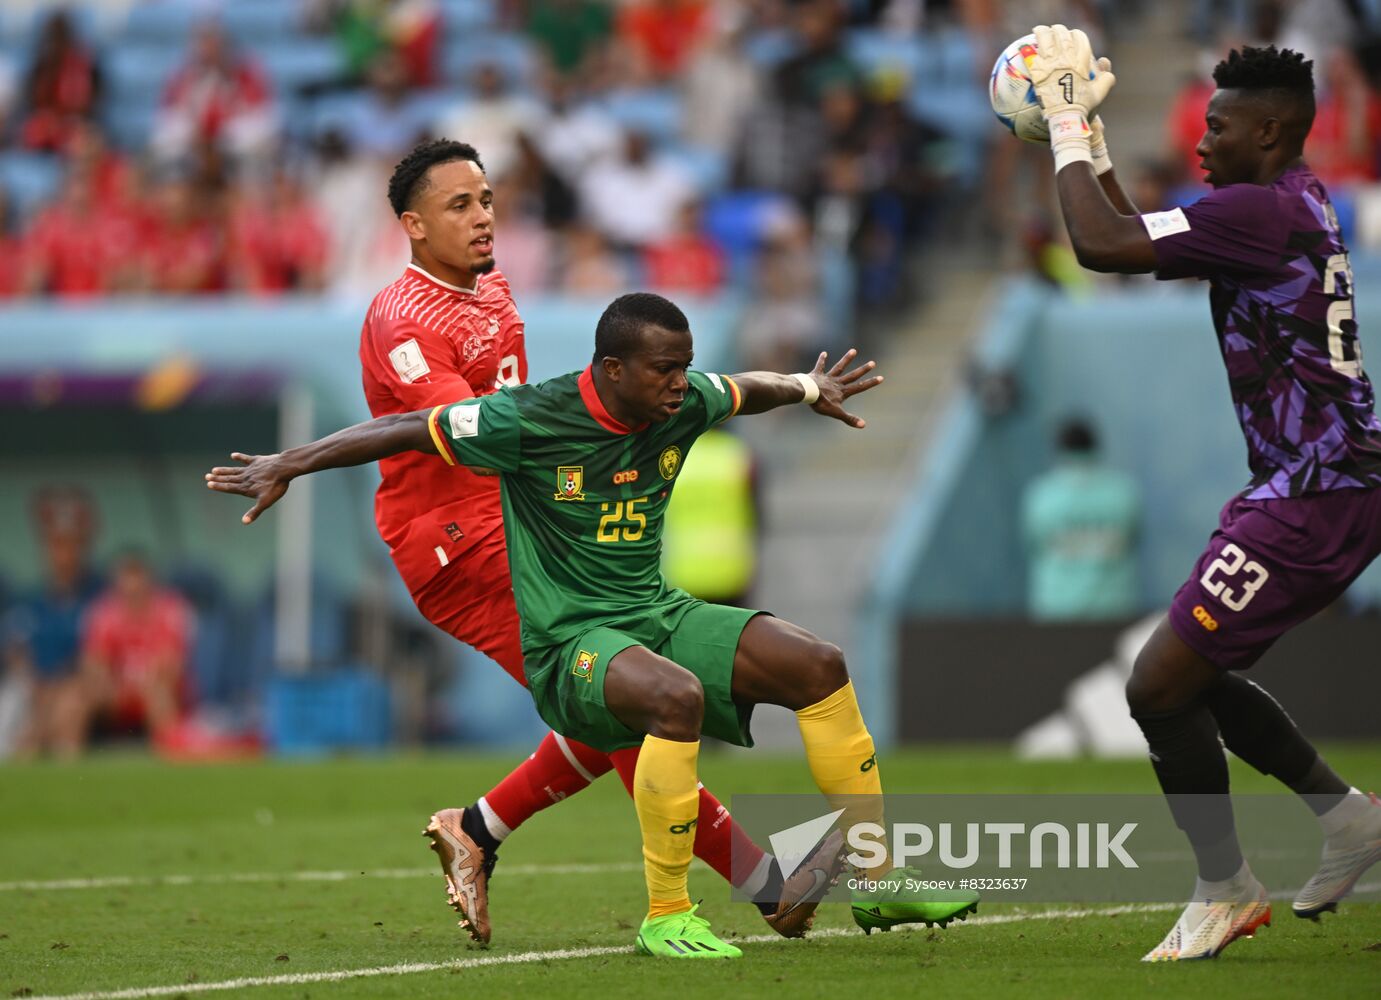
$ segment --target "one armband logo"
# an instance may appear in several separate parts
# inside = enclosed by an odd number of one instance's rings
[[[685,823],[676,824],[669,827],[669,833],[680,835],[691,833],[697,825],[698,819],[692,819]]]
[[[876,752],[860,765],[859,771],[862,773],[866,773],[872,770],[876,765]]]
[[[1201,605],[1196,605],[1192,611],[1193,616],[1198,623],[1204,628],[1210,632],[1215,631],[1219,628],[1219,622]]]

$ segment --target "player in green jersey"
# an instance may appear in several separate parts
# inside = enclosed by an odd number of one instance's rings
[[[708,604],[667,585],[659,569],[663,516],[678,473],[696,438],[734,414],[753,414],[805,400],[815,411],[861,429],[866,422],[842,408],[846,400],[881,383],[872,361],[848,371],[852,350],[827,370],[824,353],[810,374],[749,373],[732,377],[691,371],[692,335],[682,310],[660,296],[637,292],[614,300],[598,322],[593,363],[583,371],[426,411],[381,417],[274,456],[233,455],[243,466],[214,469],[206,478],[211,489],[254,497],[247,524],[280,498],[293,478],[323,469],[362,464],[408,450],[439,452],[445,460],[500,473],[505,526],[529,688],[542,719],[556,731],[602,750],[642,746],[634,782],[650,905],[636,943],[642,953],[669,957],[738,957],[739,949],[715,937],[690,902],[687,886],[698,800],[697,759],[702,732],[741,746],[752,746],[749,719],[756,703],[779,704],[797,713],[811,773],[822,792],[844,806],[840,826],[881,821],[881,784],[875,754],[839,649],[797,626],[760,612]],[[974,910],[977,896],[967,892],[920,899],[894,895],[855,898],[855,919],[868,930],[906,922],[944,922]],[[875,882],[891,865],[869,871]]]

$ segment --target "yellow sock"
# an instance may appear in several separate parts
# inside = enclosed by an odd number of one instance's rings
[[[883,818],[882,789],[874,744],[863,720],[851,681],[825,699],[796,713],[810,770],[817,785],[834,807],[845,809],[838,826],[844,831],[857,822],[872,822],[881,825]],[[874,877],[887,873],[892,867],[889,859],[881,868],[869,869]]]
[[[635,768],[633,798],[642,834],[645,875],[649,898],[649,919],[689,910],[688,871],[692,859],[699,804],[697,769],[699,742],[675,742],[647,735]]]

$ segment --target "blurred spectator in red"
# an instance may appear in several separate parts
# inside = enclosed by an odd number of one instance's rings
[[[118,731],[146,728],[156,743],[171,731],[189,704],[189,662],[195,619],[189,604],[176,592],[157,583],[145,557],[131,551],[117,559],[111,585],[91,606],[82,625],[81,672],[86,695],[87,722],[101,718]]]
[[[370,66],[368,76],[370,87],[362,103],[341,126],[351,147],[363,153],[393,160],[400,159],[429,129],[427,115],[411,90],[404,61],[396,52],[388,51],[380,54]]]
[[[0,299],[6,299],[19,295],[23,290],[23,273],[25,264],[24,245],[17,222],[17,214],[14,210],[6,189],[0,184]]]
[[[24,119],[20,129],[20,141],[23,146],[34,150],[59,151],[66,145],[74,125],[93,118],[101,94],[100,75],[95,59],[77,38],[69,13],[60,10],[53,13],[45,23],[23,89]]]
[[[502,179],[516,163],[519,134],[537,132],[546,113],[538,102],[511,89],[501,69],[493,63],[482,62],[475,68],[472,96],[441,116],[437,122],[436,135],[459,137],[479,151],[484,164],[486,177],[493,181]]]
[[[223,243],[222,234],[206,210],[207,202],[215,200],[203,196],[190,178],[179,173],[165,179],[157,185],[145,234],[143,261],[146,271],[145,281],[149,290],[162,295],[182,295],[218,291],[223,288],[222,259]]]
[[[617,33],[627,52],[636,62],[638,75],[655,80],[665,80],[679,75],[708,32],[711,13],[703,0],[634,0],[622,8],[618,16]]]
[[[1211,79],[1211,66],[1208,74],[1200,72],[1184,82],[1173,101],[1167,116],[1167,144],[1177,159],[1179,180],[1190,183],[1203,180],[1203,173],[1199,166],[1201,158],[1195,150],[1205,131],[1205,114],[1208,102],[1217,86]]]
[[[97,195],[94,179],[90,171],[74,169],[70,169],[57,198],[34,217],[25,238],[25,264],[22,286],[26,293],[72,298],[87,297],[128,289],[138,281],[139,229],[127,212],[105,210]]]
[[[29,710],[18,748],[24,755],[47,751],[73,757],[84,744],[86,728],[85,698],[79,672],[80,629],[83,615],[101,589],[101,582],[89,567],[88,557],[96,532],[96,512],[88,494],[76,487],[59,487],[40,490],[32,505],[47,578],[35,592],[20,599],[5,617],[3,631],[5,668],[29,687]]]
[[[1338,47],[1314,66],[1317,85],[1315,120],[1309,134],[1308,162],[1312,171],[1327,185],[1368,182],[1376,178],[1377,141],[1381,134],[1381,103],[1369,87],[1366,76],[1356,57],[1350,49]]]
[[[237,53],[220,25],[209,21],[196,30],[187,62],[176,72],[167,85],[154,128],[152,147],[157,156],[164,159],[186,158],[200,144],[216,146],[235,159],[252,158],[270,152],[278,126],[269,81],[253,61]]]
[[[576,74],[587,66],[598,54],[604,43],[610,38],[613,28],[613,14],[610,4],[598,0],[533,0],[528,5],[526,31],[542,49],[551,68],[560,76]]]
[[[724,276],[724,254],[720,247],[703,233],[701,207],[697,200],[684,203],[677,215],[676,230],[667,238],[649,245],[643,253],[644,276],[647,286],[660,291],[710,295],[720,290]]]
[[[695,192],[688,178],[674,160],[653,155],[649,139],[643,132],[630,131],[624,140],[620,151],[584,172],[579,189],[582,216],[601,233],[619,247],[641,247],[669,236],[675,229],[676,216],[681,207]]]
[[[630,278],[628,267],[597,230],[583,225],[574,225],[565,234],[563,259],[558,266],[558,289],[566,294],[596,297],[604,297],[627,290]]]
[[[232,190],[227,228],[227,281],[230,288],[256,295],[271,295],[290,291],[315,292],[324,286],[326,265],[329,249],[325,226],[295,177],[286,168],[279,168],[267,184],[242,183]]]
[[[91,179],[95,193],[103,207],[128,201],[133,185],[131,174],[135,169],[126,158],[112,149],[99,125],[95,121],[83,120],[73,123],[64,148],[70,169],[86,173]]]

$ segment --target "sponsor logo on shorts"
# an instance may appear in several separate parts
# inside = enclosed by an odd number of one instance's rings
[[[585,495],[583,491],[583,466],[566,466],[557,468],[557,491],[555,495],[555,501],[579,501],[584,500]]]
[[[681,449],[674,444],[661,451],[658,462],[658,468],[662,478],[669,481],[674,479],[681,465],[683,456]]]
[[[598,654],[580,650],[572,671],[573,675],[588,682],[593,682],[593,670]]]
[[[613,476],[613,483],[616,485],[621,485],[633,483],[637,481],[639,477],[639,473],[637,469],[629,469],[615,472]]]
[[[1196,605],[1192,611],[1193,616],[1198,623],[1208,631],[1216,631],[1219,627],[1218,621],[1201,605]]]
[[[669,827],[669,832],[680,835],[689,833],[693,831],[697,824],[697,819],[692,819],[685,823],[673,825]]]

